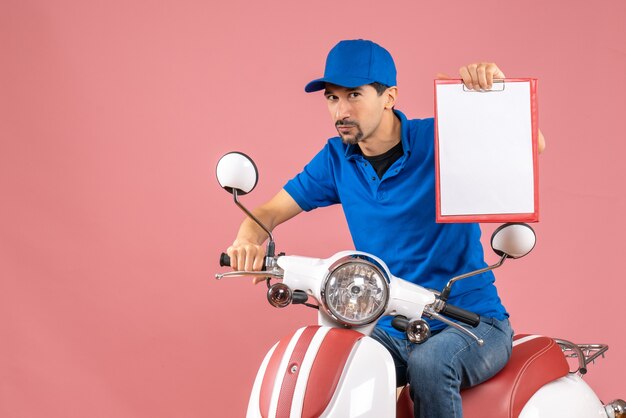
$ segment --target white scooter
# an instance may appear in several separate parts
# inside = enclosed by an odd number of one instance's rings
[[[535,232],[526,224],[506,224],[495,230],[490,245],[501,258],[498,263],[451,279],[441,292],[426,289],[393,276],[383,261],[373,255],[357,251],[343,251],[325,259],[275,254],[272,233],[239,202],[238,196],[248,193],[257,185],[258,173],[253,161],[243,154],[234,152],[223,156],[216,167],[219,184],[233,195],[235,203],[267,232],[269,240],[263,271],[234,271],[215,275],[218,280],[227,277],[253,276],[267,278],[267,299],[272,306],[283,308],[291,304],[303,304],[318,310],[318,325],[301,328],[283,338],[269,350],[258,371],[248,405],[247,418],[316,417],[370,417],[374,418],[413,417],[413,406],[406,387],[397,398],[395,368],[391,356],[381,344],[369,337],[378,320],[385,315],[394,316],[393,326],[406,332],[407,338],[414,343],[422,343],[430,337],[429,325],[423,318],[439,320],[474,338],[481,346],[484,342],[473,334],[471,328],[479,323],[479,316],[446,302],[455,282],[501,266],[506,259],[524,257],[535,245]],[[626,418],[626,402],[619,399],[604,405],[582,378],[588,364],[603,354],[609,346],[598,344],[579,345],[538,335],[519,335],[514,338],[512,356],[505,368],[487,382],[462,392],[464,417],[469,418],[510,417],[533,418],[559,417],[588,418],[595,417]],[[579,366],[572,372],[565,357],[577,358]],[[227,255],[222,253],[220,265],[231,265]]]

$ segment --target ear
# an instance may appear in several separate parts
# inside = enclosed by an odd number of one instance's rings
[[[392,86],[387,89],[383,94],[385,97],[385,109],[391,109],[395,106],[397,98],[398,92],[398,90],[396,86]]]

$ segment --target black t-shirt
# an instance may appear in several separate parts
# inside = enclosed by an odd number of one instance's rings
[[[372,166],[381,180],[384,174],[394,162],[398,160],[403,154],[402,142],[400,141],[399,143],[386,152],[382,154],[375,156],[363,156]]]

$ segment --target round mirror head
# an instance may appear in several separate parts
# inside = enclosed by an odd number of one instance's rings
[[[533,229],[528,225],[524,223],[507,223],[496,229],[492,235],[491,240],[491,246],[495,253],[501,256],[505,254],[510,258],[520,258],[531,252],[535,245],[536,241],[536,237]]]
[[[216,172],[218,181],[221,187],[231,193],[233,192],[233,189],[237,189],[239,195],[244,195],[253,190],[257,183],[258,179],[258,171],[252,159],[243,153],[237,152],[230,152],[221,157],[217,165]]]

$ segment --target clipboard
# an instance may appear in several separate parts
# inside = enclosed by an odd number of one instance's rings
[[[461,80],[435,80],[435,152],[436,192],[436,223],[481,222],[535,222],[539,220],[537,143],[538,133],[537,96],[537,80],[532,78],[513,78],[494,81],[492,89],[487,91],[467,90]]]

